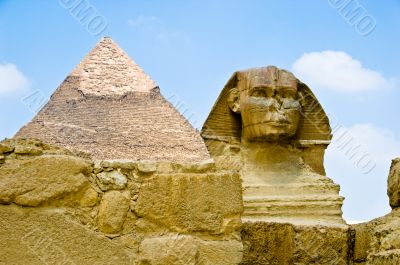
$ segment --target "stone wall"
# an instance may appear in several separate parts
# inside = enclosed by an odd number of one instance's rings
[[[274,222],[242,222],[243,207],[241,178],[237,170],[217,169],[211,159],[196,163],[182,163],[118,160],[94,161],[87,154],[54,147],[35,140],[7,140],[0,143],[0,264],[131,264],[135,265],[156,264],[208,264],[212,265],[239,264],[247,265],[268,264],[320,264],[332,265],[343,264],[399,264],[400,213],[396,205],[391,214],[373,221],[350,227],[346,226],[298,225]],[[396,193],[391,183],[389,195]],[[391,176],[389,181],[396,180],[395,176]]]
[[[50,146],[34,140],[5,140],[0,145],[0,264],[188,264],[238,264],[242,258],[242,244],[240,238],[242,204],[240,176],[234,171],[216,171],[213,162],[209,160],[197,163],[178,163],[143,161],[93,161],[87,155]]]

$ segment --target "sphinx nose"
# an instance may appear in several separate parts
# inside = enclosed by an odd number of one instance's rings
[[[277,92],[275,87],[268,87],[266,90],[267,97],[272,98],[276,96]]]
[[[268,110],[271,111],[275,112],[279,110],[281,106],[281,105],[278,100],[274,98],[270,98],[268,103]]]

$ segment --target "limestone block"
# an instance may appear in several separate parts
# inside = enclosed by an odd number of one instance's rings
[[[99,209],[98,218],[98,224],[100,231],[109,234],[114,234],[120,232],[128,211],[130,203],[130,197],[129,192],[113,191],[107,191],[104,195],[101,201]]]
[[[232,156],[220,156],[214,157],[215,162],[217,170],[238,170],[238,172],[241,168],[241,159],[239,155],[236,155]]]
[[[135,256],[138,253],[139,249],[139,243],[141,242],[141,238],[137,236],[136,232],[131,234],[127,234],[117,237],[113,238],[113,242],[116,242],[117,244],[121,244],[135,252]]]
[[[185,235],[171,235],[169,236],[154,238],[147,238],[142,241],[139,250],[139,259],[141,264],[162,265],[180,265],[178,264],[187,265],[216,265],[230,265],[239,264],[242,257],[242,244],[238,241],[232,241],[202,240],[196,237]]]
[[[348,260],[349,248],[348,244],[349,238],[349,230],[347,229],[332,227],[320,227],[310,226],[296,227],[295,225],[295,251],[293,255],[294,264],[305,265],[311,264],[348,265]]]
[[[200,172],[204,172],[209,171],[215,169],[215,163],[213,159],[207,159],[209,160],[204,160],[197,163],[197,170]]]
[[[198,251],[198,247],[196,243],[194,238],[190,236],[184,236],[172,235],[168,237],[154,238],[145,238],[141,243],[139,249],[139,256],[140,264],[157,265],[185,265],[194,265],[198,264],[196,258]]]
[[[387,250],[397,249],[400,250],[400,232],[398,229],[397,231],[393,231],[393,232],[386,235],[382,238],[381,245],[382,249]]]
[[[388,191],[387,191],[389,198],[390,205],[393,209],[400,206],[400,158],[396,158],[398,159],[393,159],[392,162],[389,174],[388,181]]]
[[[147,237],[156,237],[160,235],[169,233],[170,231],[166,228],[159,225],[144,218],[138,218],[135,223],[135,231],[139,234],[143,235]]]
[[[293,264],[294,240],[295,232],[293,226],[288,224],[266,223],[256,222],[258,223],[245,223],[242,232],[242,237],[244,248],[243,260],[241,264],[246,265],[251,265],[272,264],[276,265],[281,264]]]
[[[160,174],[145,180],[141,187],[135,208],[136,215],[147,219],[176,231],[184,232],[205,231],[215,233],[220,233],[224,231],[223,222],[225,218],[238,218],[242,210],[241,185],[239,174],[225,173],[220,173],[216,174],[210,173],[207,174]]]
[[[144,173],[154,173],[157,169],[157,167],[156,162],[152,161],[142,161],[138,163],[137,167],[139,172]]]
[[[377,255],[377,257],[372,260],[386,260],[393,256],[391,255],[385,255],[395,250],[400,251],[400,208],[395,208],[388,214],[382,217],[378,218],[366,223],[354,226],[356,231],[355,244],[355,250],[357,250],[358,245],[365,245],[365,249],[363,251],[363,257],[367,256],[367,261],[371,262],[373,261],[369,261],[371,256]],[[360,230],[359,227],[362,226],[364,231],[365,237],[357,237],[357,232]],[[357,261],[357,251],[354,256],[355,261]],[[381,257],[380,253],[387,253]],[[380,264],[386,264],[385,262]]]
[[[2,166],[0,173],[0,203],[7,204],[14,202],[19,205],[26,206],[36,206],[49,201],[60,198],[66,195],[77,192],[88,186],[89,182],[85,176],[90,170],[90,165],[84,160],[80,158],[69,156],[46,155],[46,156],[33,157],[25,160],[12,159],[8,159],[6,163]]]
[[[195,163],[182,163],[181,166],[181,171],[184,172],[188,173],[192,173],[197,172],[195,173],[209,172],[215,169],[215,164],[213,159],[208,159]]]
[[[83,191],[83,194],[80,200],[80,205],[86,207],[96,206],[98,199],[98,194],[92,187],[88,187],[87,189]]]
[[[103,167],[114,168],[128,169],[130,170],[135,169],[135,162],[130,160],[124,160],[120,159],[122,160],[106,160],[101,162],[101,166]]]
[[[251,265],[266,264],[276,265],[285,264],[295,264],[304,265],[313,264],[346,265],[347,263],[349,248],[347,244],[349,237],[348,230],[343,228],[333,227],[301,226],[296,226],[291,224],[259,222],[251,223],[246,221],[243,225],[242,237],[244,248],[243,260],[241,264]]]
[[[131,211],[128,211],[123,224],[121,231],[122,234],[136,233],[137,232],[136,223],[138,219],[136,215]]]
[[[17,145],[15,148],[14,152],[15,154],[28,155],[39,155],[43,153],[43,150],[37,147],[33,146],[29,146]]]
[[[102,191],[105,191],[113,189],[123,189],[126,187],[127,183],[127,179],[125,175],[119,172],[119,171],[114,170],[112,171],[106,172],[102,172],[98,174],[96,180],[98,185]]]
[[[93,167],[93,173],[96,174],[97,174],[103,171],[103,168],[101,164],[103,162],[99,160],[94,160]]]
[[[400,250],[396,248],[396,250],[385,251],[370,255],[367,260],[366,265],[396,265],[400,264]]]
[[[100,233],[93,231],[77,222],[67,215],[62,210],[49,208],[24,208],[13,205],[4,206],[0,204],[0,264],[26,265],[59,264],[71,265],[76,264],[113,264],[134,265],[134,257],[131,250],[125,247],[122,243],[114,242]]]
[[[368,251],[370,246],[371,240],[371,232],[369,227],[365,224],[357,224],[352,226],[354,230],[355,234],[354,241],[353,254],[353,258],[355,262],[361,262],[366,261],[368,255]]]
[[[229,265],[238,264],[241,262],[243,255],[243,246],[240,241],[230,240],[225,241],[207,240],[198,240],[199,262],[196,264],[207,265],[212,265],[216,264],[221,265]]]
[[[4,144],[0,143],[0,154],[8,153],[13,151],[14,149],[14,147]]]
[[[157,172],[162,173],[170,173],[174,171],[174,168],[172,163],[170,162],[165,161],[161,161],[157,163]]]

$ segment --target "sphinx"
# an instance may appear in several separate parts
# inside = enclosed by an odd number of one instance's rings
[[[326,176],[323,164],[325,150],[329,144],[332,137],[329,119],[318,101],[308,86],[300,81],[291,72],[272,66],[236,71],[226,84],[211,111],[202,129],[201,134],[211,155],[219,168],[237,169],[242,177],[242,183],[244,210],[242,221],[287,222],[302,225],[345,225],[341,209],[344,200],[339,194],[339,186]]]

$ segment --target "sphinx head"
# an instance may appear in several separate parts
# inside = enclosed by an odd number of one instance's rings
[[[295,135],[299,125],[301,109],[300,101],[300,95],[298,89],[298,81],[293,74],[287,71],[279,69],[273,66],[259,68],[255,68],[243,71],[237,73],[237,82],[235,87],[231,89],[227,100],[231,111],[241,115],[242,125],[242,137],[249,141],[277,141],[291,138]]]

